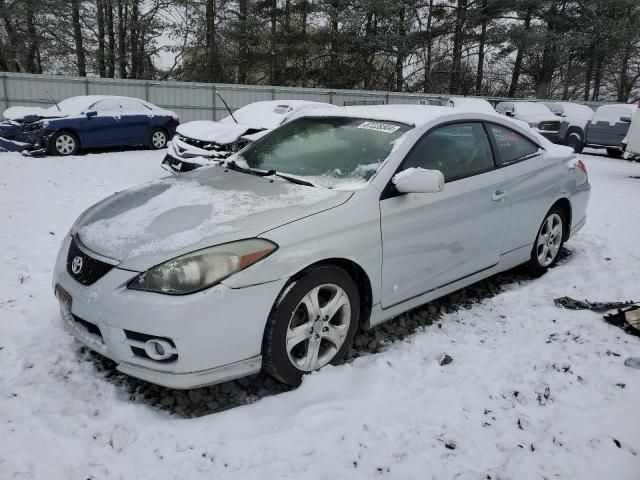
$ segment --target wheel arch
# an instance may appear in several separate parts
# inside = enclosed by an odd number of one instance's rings
[[[323,266],[334,266],[343,269],[352,279],[357,287],[360,299],[360,313],[358,321],[360,327],[364,327],[370,316],[372,309],[373,293],[370,279],[365,270],[357,263],[352,260],[344,258],[335,257],[317,261],[305,267],[290,277],[281,290],[272,308],[279,304],[282,298],[288,291],[293,283],[313,269]]]
[[[565,135],[565,140],[567,140],[570,135],[574,133],[575,133],[579,134],[583,143],[585,142],[585,132],[583,128],[579,126],[573,125],[574,126],[569,126]]]
[[[65,126],[66,127],[61,127],[54,130],[50,135],[49,133],[49,138],[53,138],[56,135],[63,133],[69,133],[73,135],[77,141],[78,143],[78,149],[82,148],[83,146],[81,136],[79,132],[74,128],[73,127]]]
[[[571,227],[572,223],[572,210],[571,203],[567,197],[561,197],[551,206],[550,210],[556,207],[560,208],[563,212],[567,221],[567,227],[563,235],[563,241],[567,241],[570,236]]]

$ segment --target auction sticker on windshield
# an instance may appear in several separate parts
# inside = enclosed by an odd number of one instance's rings
[[[389,133],[392,133],[398,130],[400,127],[397,125],[382,122],[366,121],[359,125],[357,128],[367,129],[372,130]]]

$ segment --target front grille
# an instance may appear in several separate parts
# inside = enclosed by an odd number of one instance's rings
[[[540,129],[538,130],[555,131],[559,130],[560,126],[560,122],[552,121],[547,121],[545,122],[541,122],[538,127]]]
[[[67,258],[67,271],[74,279],[83,285],[87,286],[92,284],[102,277],[114,267],[114,266],[93,258],[87,255],[78,248],[74,238],[70,245]]]

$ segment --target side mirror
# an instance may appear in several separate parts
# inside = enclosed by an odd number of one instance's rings
[[[627,123],[631,123],[632,119],[631,116],[625,115],[620,117],[620,121],[623,122]]]
[[[514,117],[514,112],[510,111],[506,111],[505,114],[506,116],[510,117]]]
[[[410,168],[398,173],[392,178],[392,182],[395,186],[398,192],[403,193],[434,193],[441,192],[444,188],[444,177],[441,171],[435,170],[430,170],[419,168]]]
[[[88,118],[92,117],[97,116],[97,111],[93,110],[90,110],[85,112],[85,116]]]

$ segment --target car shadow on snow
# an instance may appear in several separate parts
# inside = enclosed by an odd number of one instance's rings
[[[123,398],[138,403],[185,418],[197,417],[252,403],[262,398],[291,390],[295,388],[282,384],[263,372],[252,376],[212,386],[188,390],[175,390],[151,384],[123,374],[116,370],[115,363],[83,347],[79,347],[80,361],[93,361],[97,372],[120,389]],[[390,344],[401,340],[422,328],[436,325],[440,328],[442,315],[462,309],[469,309],[484,299],[492,297],[513,286],[531,281],[533,277],[525,267],[518,267],[476,283],[407,312],[387,322],[368,331],[359,330],[347,361],[351,361],[359,356],[376,353]],[[564,246],[559,255],[558,266],[569,261],[574,252]]]

